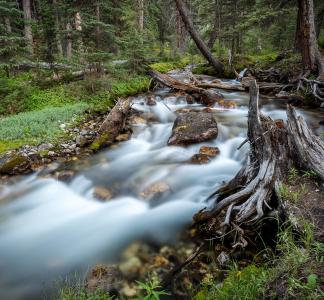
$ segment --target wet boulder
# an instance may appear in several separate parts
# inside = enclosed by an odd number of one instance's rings
[[[196,154],[192,156],[191,161],[192,163],[197,164],[206,164],[210,162],[210,159],[208,155],[204,154]]]
[[[11,175],[24,174],[32,171],[31,168],[31,162],[27,155],[25,156],[20,154],[14,153],[9,152],[0,156],[0,174],[5,175]]]
[[[204,142],[212,139],[216,138],[218,134],[218,130],[217,123],[212,113],[200,112],[189,112],[179,114],[174,123],[171,136],[168,141],[168,145],[181,145],[181,146]]]
[[[112,198],[112,194],[109,189],[108,189],[104,187],[99,186],[95,187],[93,192],[93,196],[98,199],[104,201],[110,200]]]
[[[149,95],[146,100],[146,104],[150,106],[152,106],[156,105],[156,101],[154,96],[153,95]]]

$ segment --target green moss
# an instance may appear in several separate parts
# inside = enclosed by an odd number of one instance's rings
[[[0,174],[10,174],[15,168],[23,165],[27,163],[29,163],[28,162],[27,158],[20,155],[15,155],[11,157],[5,162],[5,163],[1,165],[0,170]]]
[[[108,134],[102,134],[91,144],[90,149],[94,151],[98,151],[101,148],[107,145],[108,142],[109,144],[109,138]]]

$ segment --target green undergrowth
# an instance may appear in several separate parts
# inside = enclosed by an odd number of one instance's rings
[[[197,55],[193,55],[191,56],[185,56],[181,58],[167,61],[154,63],[149,65],[149,67],[161,73],[166,73],[172,70],[177,69],[182,69],[189,65],[190,64],[195,64],[200,63],[204,61],[202,57]]]
[[[262,257],[266,256],[266,260],[258,263],[256,258],[255,262],[243,268],[239,268],[237,263],[233,262],[227,273],[225,280],[221,283],[211,280],[210,282],[204,283],[193,298],[194,300],[213,299],[273,299],[323,299],[324,295],[323,286],[323,280],[320,276],[324,261],[324,244],[314,241],[313,229],[312,225],[304,221],[304,232],[296,238],[296,236],[291,228],[287,228],[280,232],[278,236],[277,246],[273,253],[259,253]]]
[[[123,70],[116,74],[110,74],[100,77],[87,77],[81,81],[56,84],[42,89],[39,83],[39,79],[35,80],[35,74],[28,72],[10,78],[0,77],[0,98],[2,99],[0,103],[0,153],[8,150],[17,148],[24,144],[32,145],[45,142],[52,142],[56,140],[60,137],[62,132],[59,128],[59,123],[73,122],[73,117],[80,116],[86,111],[97,113],[105,113],[109,108],[113,107],[118,98],[131,96],[148,90],[150,79],[147,75],[129,74],[127,71]]]
[[[58,138],[62,136],[62,131],[59,126],[63,123],[75,121],[89,106],[85,103],[77,103],[79,104],[67,105],[63,107],[49,107],[37,111],[23,112],[16,115],[5,117],[0,119],[0,152],[21,146],[25,144],[31,145],[46,142],[55,142]]]

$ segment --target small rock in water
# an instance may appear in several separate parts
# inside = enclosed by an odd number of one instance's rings
[[[147,121],[143,118],[139,116],[134,115],[133,117],[132,115],[129,121],[130,124],[137,125],[143,125],[147,123]]]
[[[121,142],[129,140],[130,136],[130,135],[129,133],[125,133],[123,134],[119,134],[115,139],[116,141]]]
[[[195,102],[195,100],[193,96],[189,95],[188,96],[187,94],[186,99],[187,104],[194,104]]]
[[[58,175],[56,175],[58,180],[61,181],[65,182],[69,180],[74,174],[74,172],[70,170],[64,170],[66,171],[61,171],[56,174]]]
[[[231,100],[220,100],[218,103],[218,105],[225,108],[232,109],[236,107],[237,106],[235,101]]]
[[[158,197],[165,193],[170,191],[170,187],[167,183],[162,181],[157,181],[159,182],[156,182],[151,185],[143,190],[140,194],[140,196],[146,199],[150,199],[154,197]]]
[[[98,186],[94,188],[93,195],[96,198],[100,200],[105,200],[103,201],[110,200],[112,198],[112,194],[107,188]]]
[[[218,129],[216,121],[212,113],[196,112],[190,112],[188,113],[183,113],[179,114],[174,123],[172,130],[172,134],[168,141],[168,145],[183,145],[181,146],[192,144],[199,143],[213,139],[217,137],[218,133]]]
[[[146,104],[150,106],[152,106],[156,105],[156,101],[153,95],[148,95],[150,96],[147,96]]]
[[[199,154],[206,155],[210,157],[215,157],[220,154],[220,151],[218,147],[204,146],[202,146],[199,151]]]
[[[210,162],[210,159],[208,155],[204,154],[196,154],[192,156],[191,161],[192,163],[205,164]]]

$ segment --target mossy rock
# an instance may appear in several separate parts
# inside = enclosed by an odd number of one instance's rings
[[[31,164],[28,158],[19,154],[16,154],[8,153],[1,156],[0,157],[0,174],[5,175],[15,175],[20,174],[27,173],[31,171]]]

